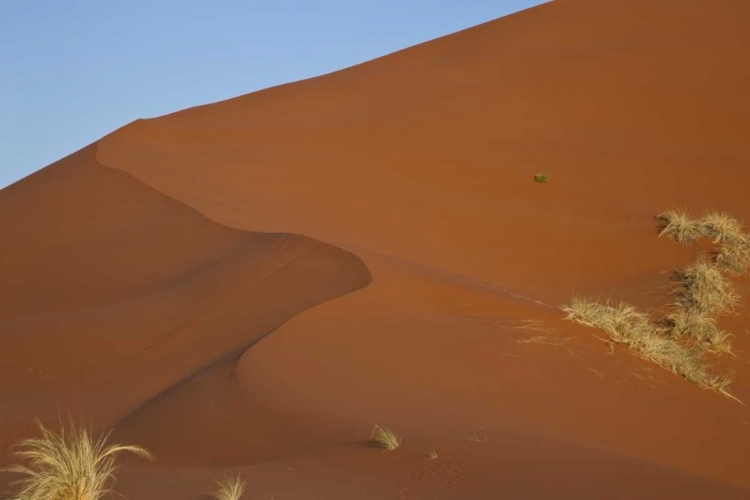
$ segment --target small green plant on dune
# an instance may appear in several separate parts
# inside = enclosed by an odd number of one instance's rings
[[[146,450],[138,446],[107,443],[109,434],[104,434],[96,439],[86,427],[77,426],[71,421],[67,428],[63,427],[58,434],[38,423],[41,436],[24,440],[17,445],[16,457],[27,464],[10,466],[4,471],[23,475],[25,478],[16,482],[20,487],[19,491],[12,497],[16,500],[99,500],[111,492],[110,488],[116,472],[115,460],[118,455],[124,452],[132,453],[146,459],[154,458]]]
[[[710,374],[704,359],[707,350],[719,354],[731,354],[730,335],[719,328],[715,316],[734,310],[740,297],[722,271],[737,275],[747,274],[750,267],[750,236],[744,233],[742,223],[728,214],[711,212],[695,220],[686,211],[674,210],[657,215],[660,221],[659,236],[669,237],[684,245],[689,245],[701,238],[710,238],[719,248],[713,254],[713,260],[701,254],[695,263],[674,274],[673,281],[676,285],[672,293],[674,299],[667,306],[672,310],[662,322],[653,322],[649,316],[624,303],[614,304],[574,298],[570,305],[562,307],[569,320],[605,331],[614,342],[624,344],[639,355],[704,388],[713,390],[736,400],[728,391],[732,376]]]
[[[534,181],[538,183],[544,184],[548,182],[549,179],[548,174],[544,173],[539,173],[534,176]]]
[[[400,436],[390,429],[386,427],[381,427],[380,425],[376,425],[371,433],[370,438],[371,443],[388,451],[393,451],[399,448],[402,444],[402,440]]]
[[[239,500],[243,493],[246,487],[246,483],[240,480],[239,476],[232,478],[226,476],[220,480],[216,481],[218,488],[213,496],[214,500]]]

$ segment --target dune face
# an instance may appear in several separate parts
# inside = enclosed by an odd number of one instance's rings
[[[736,0],[634,1],[559,0],[339,72],[154,119],[136,121],[83,150],[0,192],[2,257],[5,266],[0,318],[6,360],[1,369],[0,437],[14,440],[32,416],[51,418],[61,406],[114,429],[116,438],[146,446],[159,458],[151,468],[125,471],[121,489],[132,498],[183,497],[210,488],[217,470],[241,469],[259,498],[500,498],[749,498],[750,411],[745,406],[700,389],[618,347],[610,355],[600,333],[563,321],[559,308],[572,294],[621,298],[643,308],[658,308],[669,292],[669,272],[694,260],[698,250],[657,238],[653,215],[673,207],[725,210],[749,221],[750,66],[741,63],[750,51],[750,4]],[[749,339],[746,333],[747,279],[738,279],[743,305],[720,325],[732,333],[736,358],[719,358],[717,368],[737,373],[731,392],[742,401],[750,401]],[[361,445],[375,422],[395,427],[404,436],[404,448],[385,455]],[[538,172],[549,173],[548,185],[533,182]],[[423,458],[433,448],[440,453],[434,462]]]
[[[314,305],[366,285],[371,277],[359,258],[341,250],[297,235],[252,233],[219,226],[183,204],[143,185],[125,173],[101,166],[95,159],[96,146],[91,146],[0,192],[1,230],[7,244],[3,245],[1,259],[4,265],[0,321],[4,356],[0,376],[3,396],[0,423],[4,444],[36,418],[48,419],[69,413],[90,418],[98,425],[109,425],[196,373],[239,354],[293,316]]]

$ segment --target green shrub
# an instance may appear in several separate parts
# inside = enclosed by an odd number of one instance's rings
[[[534,176],[534,181],[542,184],[547,183],[549,179],[548,174],[544,173],[539,173]]]

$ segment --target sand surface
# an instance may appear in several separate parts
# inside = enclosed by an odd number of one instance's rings
[[[212,480],[238,470],[248,482],[247,499],[692,498],[750,498],[750,410],[744,405],[700,389],[619,347],[610,355],[598,332],[563,321],[560,308],[573,294],[621,298],[652,310],[668,299],[670,271],[694,260],[697,251],[656,237],[653,215],[674,207],[724,210],[750,221],[747,187],[750,183],[750,66],[741,63],[750,51],[750,3],[738,0],[559,0],[342,71],[149,120],[139,120],[0,192],[0,261],[4,264],[0,303],[0,446],[29,434],[34,416],[50,422],[66,411],[113,430],[115,438],[145,446],[157,456],[155,464],[125,463],[118,489],[134,500],[197,498],[212,491]],[[736,372],[732,394],[750,403],[749,280],[736,280],[745,302],[720,325],[733,333],[736,356],[717,359],[715,370]],[[375,422],[397,428],[406,444],[394,453],[381,452],[364,444]],[[533,183],[536,172],[549,172],[549,184]]]

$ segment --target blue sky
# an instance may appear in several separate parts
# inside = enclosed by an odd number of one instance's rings
[[[327,73],[542,3],[538,0],[106,0],[0,0],[0,189],[138,118],[158,116],[192,106],[217,101],[284,83]]]

